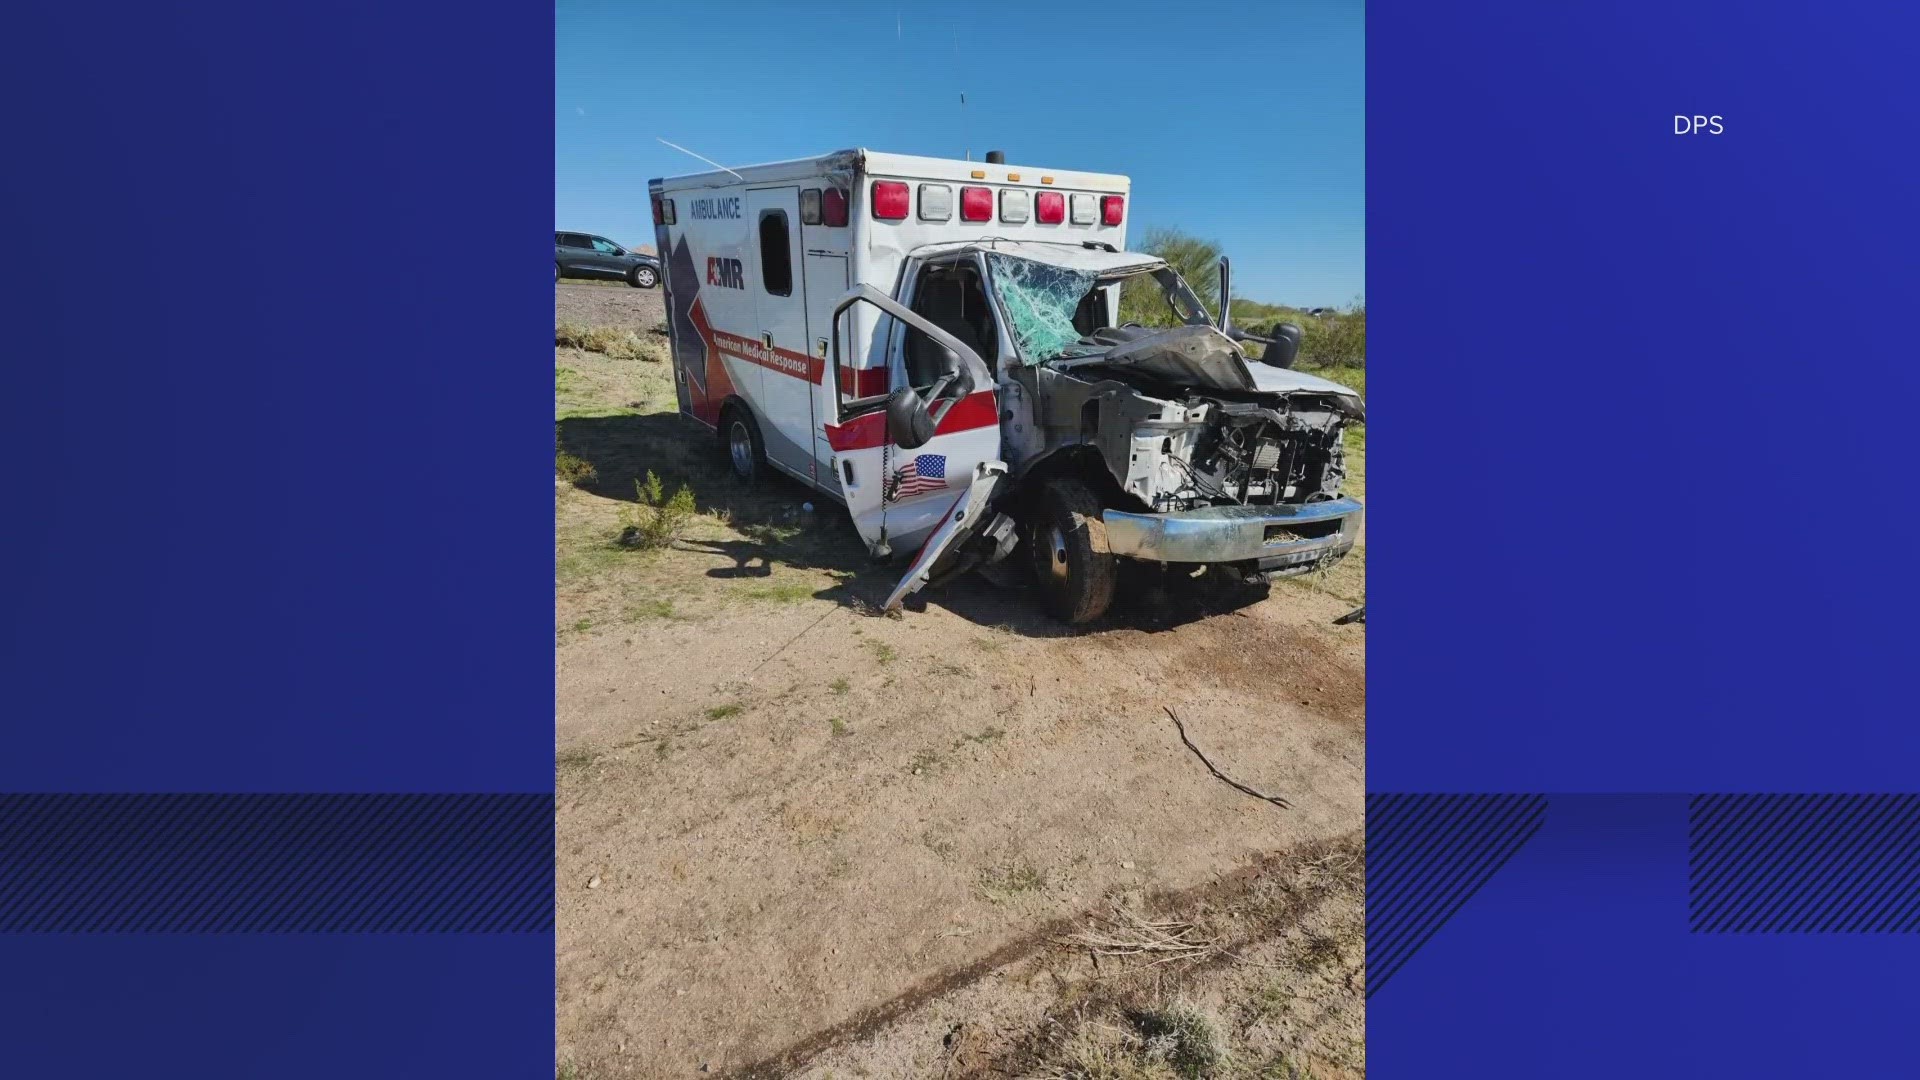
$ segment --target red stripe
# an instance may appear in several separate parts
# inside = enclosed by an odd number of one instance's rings
[[[777,347],[768,348],[764,343],[716,329],[713,335],[716,346],[722,353],[773,371],[815,384],[823,383],[825,372],[825,360]],[[885,368],[857,369],[841,368],[839,381],[842,392],[854,397],[878,396],[887,392],[888,372]]]
[[[818,358],[776,347],[771,348],[758,341],[716,329],[712,333],[715,345],[723,354],[811,383],[818,383],[822,377],[823,361]]]
[[[837,452],[874,448],[887,444],[885,415],[881,410],[854,417],[845,425],[824,425],[831,448]],[[951,407],[936,429],[936,435],[951,434],[998,424],[997,402],[994,390],[982,390],[962,399]]]

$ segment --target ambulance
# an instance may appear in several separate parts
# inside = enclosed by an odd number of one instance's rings
[[[1285,323],[1258,337],[1230,325],[1228,263],[1222,258],[1218,316],[1163,259],[1125,250],[1131,185],[1125,176],[979,161],[855,151],[649,181],[680,412],[714,433],[734,473],[749,482],[777,472],[843,506],[872,554],[908,563],[887,608],[924,586],[980,566],[1030,567],[1048,612],[1067,623],[1091,622],[1108,610],[1124,560],[1191,574],[1212,567],[1250,584],[1305,572],[1347,554],[1360,530],[1362,505],[1342,493],[1344,427],[1365,420],[1361,396],[1342,385],[1290,369],[1301,331]],[[1121,324],[1123,290],[1161,325]]]

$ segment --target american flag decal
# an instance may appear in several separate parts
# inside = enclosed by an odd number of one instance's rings
[[[886,501],[893,501],[946,488],[946,456],[938,454],[918,455],[898,468],[889,480],[884,496]]]

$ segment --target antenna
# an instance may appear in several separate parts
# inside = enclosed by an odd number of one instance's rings
[[[713,166],[732,175],[737,179],[745,183],[745,178],[733,170],[713,160],[679,145],[659,137],[655,137],[661,143]]]
[[[962,89],[959,94],[960,104],[960,118],[962,129],[962,135],[966,160],[971,161],[970,142],[967,129],[965,108],[966,102],[965,93]],[[951,35],[956,66],[960,66],[961,60],[957,30]]]

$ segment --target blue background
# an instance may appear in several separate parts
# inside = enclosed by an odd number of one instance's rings
[[[0,791],[551,791],[553,701],[546,244],[551,190],[551,11],[537,6],[436,3],[293,5],[214,3],[171,12],[158,5],[29,5],[12,8],[0,46],[8,147],[0,188],[8,219],[0,457],[7,492],[0,546]],[[0,1074],[11,1076],[545,1076],[552,1070],[552,936],[0,936]]]
[[[1913,1076],[1914,935],[1690,935],[1684,792],[1915,791],[1920,761],[1909,674],[1916,584],[1914,301],[1920,220],[1914,208],[1912,13],[1878,5],[1606,3],[1450,5],[1374,0],[1367,15],[1371,345],[1369,790],[1381,792],[1543,792],[1554,796],[1539,834],[1369,1002],[1369,1063],[1374,1077]],[[1675,137],[1673,114],[1721,114],[1725,135]]]
[[[1540,831],[1367,1003],[1369,1075],[1376,1078],[1771,1077],[1902,1077],[1915,1075],[1912,1029],[1918,996],[1911,977],[1920,959],[1920,934],[1691,934],[1687,928],[1686,797],[1642,796],[1553,796]]]
[[[1370,700],[1369,785],[1376,791],[1615,792],[1910,790],[1920,778],[1920,726],[1910,722],[1911,615],[1920,591],[1920,518],[1913,507],[1917,373],[1913,313],[1920,242],[1914,183],[1912,48],[1917,18],[1875,5],[1601,3],[1444,6],[1380,0],[1369,8],[1370,468]],[[1672,114],[1722,114],[1725,135],[1675,137]]]

